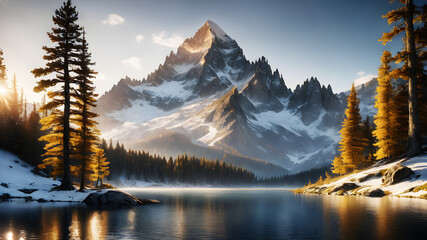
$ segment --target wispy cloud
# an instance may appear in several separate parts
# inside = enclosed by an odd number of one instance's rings
[[[107,18],[108,19],[103,20],[103,24],[108,24],[112,26],[113,26],[124,23],[125,21],[125,19],[119,15],[115,14],[109,14]]]
[[[171,35],[173,36],[168,37],[164,31],[163,31],[156,33],[152,34],[152,39],[153,43],[158,45],[173,48],[177,48],[184,40],[184,38],[176,34]]]
[[[366,73],[362,71],[358,72],[357,75],[360,76],[353,81],[355,86],[363,84],[371,80],[376,77],[378,77],[375,75]]]
[[[127,59],[123,59],[122,62],[124,64],[127,66],[133,67],[134,68],[138,70],[142,69],[141,60],[140,58],[136,57],[131,57]]]
[[[142,41],[144,38],[142,34],[138,34],[136,37],[136,40],[138,43],[142,42]]]

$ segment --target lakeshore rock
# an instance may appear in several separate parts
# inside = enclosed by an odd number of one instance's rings
[[[383,184],[387,185],[391,185],[399,182],[411,176],[411,175],[415,173],[408,167],[399,165],[395,165],[387,170],[384,175],[382,179]]]
[[[153,199],[138,199],[144,204],[159,204],[160,202],[160,201]]]
[[[368,191],[366,194],[366,196],[373,197],[381,197],[385,196],[385,192],[384,194],[383,190],[379,189],[375,189]]]
[[[103,205],[124,206],[130,206],[139,204],[143,204],[140,200],[135,197],[123,192],[119,191],[108,191],[106,192],[96,192],[89,194],[83,202],[87,204],[88,205]]]
[[[334,192],[345,192],[358,188],[359,186],[354,183],[344,183],[340,186],[338,186],[333,189],[332,189],[331,193]]]
[[[26,194],[30,194],[36,191],[38,191],[38,189],[19,189],[17,190]]]

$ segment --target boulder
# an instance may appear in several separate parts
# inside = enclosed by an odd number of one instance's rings
[[[380,172],[372,173],[368,174],[358,179],[358,182],[362,182],[366,181],[371,178],[374,177],[381,177],[382,175],[383,174],[379,171]]]
[[[0,185],[4,187],[4,188],[8,188],[8,184],[6,183],[1,183]]]
[[[160,201],[152,199],[138,199],[144,204],[159,204],[160,202]]]
[[[36,191],[38,191],[38,189],[19,189],[17,190],[26,194],[30,194]]]
[[[140,200],[135,197],[123,192],[119,191],[108,191],[106,192],[96,192],[89,194],[83,202],[87,204],[88,205],[98,205],[119,206],[130,206],[139,204],[143,204]]]
[[[373,190],[368,190],[370,191],[366,192],[366,196],[373,197],[381,197],[385,196],[385,192],[384,194],[383,190],[379,189],[371,189]]]
[[[10,199],[11,198],[10,194],[6,193],[2,193],[4,194],[0,195],[0,201],[4,201]]]
[[[383,184],[387,185],[388,184],[389,185],[397,183],[411,176],[411,175],[415,173],[409,168],[405,166],[397,165],[395,165],[388,169],[387,170],[383,176],[382,180]]]
[[[331,192],[331,193],[334,192],[341,192],[341,193],[345,192],[358,188],[359,186],[354,183],[344,183],[340,186],[338,186],[332,189]]]

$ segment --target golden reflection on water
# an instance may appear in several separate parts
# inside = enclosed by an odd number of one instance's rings
[[[205,232],[209,233],[214,234],[218,237],[222,237],[223,233],[225,233],[225,224],[217,224],[218,222],[225,223],[225,209],[224,202],[217,203],[215,202],[215,198],[209,197],[204,201],[203,214],[201,218],[201,228],[205,230]]]
[[[84,211],[75,210],[67,214],[62,212],[55,211],[43,210],[41,216],[41,224],[40,239],[48,240],[65,239],[98,239],[103,240],[108,232],[108,211],[92,211],[88,214]]]
[[[406,226],[399,226],[402,222],[403,216],[416,212],[427,213],[427,200],[391,197],[375,198],[347,196],[332,196],[296,195],[305,203],[301,206],[315,206],[314,210],[319,213],[321,230],[320,236],[336,238],[337,233],[340,239],[362,239],[367,236],[377,239],[394,239],[405,238],[399,231]],[[140,230],[142,221],[137,215],[143,213],[135,208],[123,209],[125,218],[119,218],[117,212],[106,210],[93,210],[85,208],[65,208],[60,211],[54,208],[41,208],[39,217],[33,227],[36,231],[32,233],[29,226],[24,228],[12,218],[7,224],[7,231],[0,233],[0,239],[26,239],[36,236],[40,239],[50,240],[63,239],[105,239],[110,231],[114,232],[118,222],[125,224],[118,230],[129,233]],[[244,224],[246,219],[242,219],[249,210],[246,205],[236,203],[237,199],[224,200],[218,199],[214,193],[206,193],[201,203],[202,208],[198,206],[199,200],[187,200],[183,197],[178,197],[171,200],[170,205],[156,220],[159,225],[171,224],[162,232],[171,231],[174,238],[185,239],[201,232],[207,238],[226,237],[229,230],[226,224],[232,221],[235,225]],[[256,216],[264,218],[254,220],[266,221],[279,218],[271,215],[265,216],[261,214]],[[274,208],[274,203],[272,206],[264,205],[259,211],[266,211],[269,207]],[[231,215],[227,215],[227,210],[230,206],[234,208]],[[277,214],[287,214],[277,209]],[[290,215],[291,218],[296,216]]]
[[[128,222],[128,227],[127,229],[131,231],[135,230],[135,223],[136,225],[135,217],[136,215],[135,208],[128,210],[127,218]]]
[[[427,205],[424,199],[414,199],[391,197],[376,198],[348,196],[316,196],[322,198],[324,227],[327,232],[338,228],[341,238],[346,239],[359,239],[366,234],[367,227],[363,228],[368,224],[374,224],[374,235],[376,239],[395,239],[400,235],[398,231],[399,214],[402,214],[402,209],[408,210],[415,209],[423,211],[427,211]],[[332,226],[333,214],[336,214],[338,218],[337,226]]]
[[[181,199],[175,199],[174,206],[175,204],[175,210],[174,208],[175,213],[174,216],[175,224],[174,228],[175,236],[182,239],[185,238],[186,232],[186,227],[184,215],[184,207],[183,200]]]
[[[42,230],[40,234],[42,240],[43,239],[49,240],[60,239],[60,225],[61,223],[59,219],[59,212],[55,211],[51,211],[44,209],[42,209],[41,216],[41,228]]]

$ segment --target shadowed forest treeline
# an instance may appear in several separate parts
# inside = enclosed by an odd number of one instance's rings
[[[255,175],[249,171],[217,160],[213,161],[192,156],[184,155],[179,156],[175,159],[157,155],[151,155],[147,152],[142,151],[126,150],[123,144],[117,143],[114,148],[111,140],[109,146],[104,139],[101,146],[110,162],[110,168],[112,173],[109,178],[113,180],[122,177],[129,179],[141,180],[146,181],[162,183],[172,183],[176,182],[197,185],[241,185],[252,184],[257,182]]]
[[[123,177],[127,179],[146,181],[156,183],[181,183],[195,185],[245,186],[246,185],[271,186],[279,187],[286,186],[301,186],[308,182],[315,182],[321,176],[326,178],[330,172],[330,167],[326,166],[322,168],[313,169],[291,175],[279,176],[263,179],[259,179],[250,171],[226,163],[217,159],[213,161],[208,159],[185,155],[181,155],[174,159],[171,157],[167,158],[163,156],[148,153],[144,151],[126,150],[123,144],[117,142],[114,146],[112,141],[110,140],[109,144],[103,139],[101,146],[110,162],[110,167],[111,173],[108,179],[113,181]]]
[[[0,48],[0,88],[2,92],[0,96],[0,148],[15,154],[31,165],[37,168],[37,165],[42,162],[42,158],[44,143],[38,140],[42,135],[40,120],[40,116],[34,104],[32,105],[32,109],[27,109],[28,104],[22,90],[19,94],[17,87],[17,79],[15,75],[11,83],[10,89],[6,76],[6,68],[3,62],[2,51]]]

